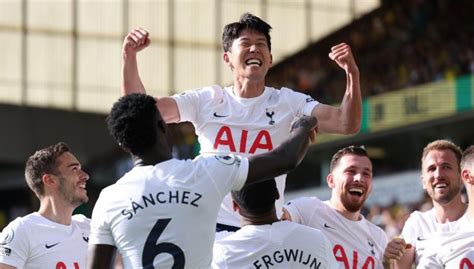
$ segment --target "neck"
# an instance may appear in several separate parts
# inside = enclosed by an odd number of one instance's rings
[[[134,166],[142,166],[155,165],[162,162],[172,159],[172,156],[170,152],[162,153],[163,152],[153,151],[149,151],[143,154],[137,155],[131,154]]]
[[[456,197],[449,202],[445,204],[441,204],[434,201],[433,202],[435,210],[436,218],[436,219],[439,223],[443,223],[455,221],[459,219],[466,212],[467,204],[462,203],[462,201],[460,195],[457,195]]]
[[[354,221],[358,221],[362,219],[361,218],[360,210],[359,210],[355,212],[348,211],[341,202],[332,197],[330,201],[331,206],[340,214],[347,219]]]
[[[40,208],[38,211],[39,214],[49,220],[61,224],[66,225],[70,225],[71,223],[72,214],[75,208],[70,205],[68,205],[63,201],[60,200],[60,199],[49,196],[48,197],[44,197],[40,199]]]
[[[275,209],[273,208],[274,209],[262,215],[255,216],[246,212],[241,209],[240,210],[241,219],[240,220],[241,227],[248,225],[262,225],[271,224],[280,220],[277,217]]]
[[[264,80],[256,81],[252,81],[248,79],[243,79],[235,78],[234,80],[234,84],[233,91],[236,96],[243,98],[252,98],[260,96],[264,91],[265,87],[265,83]]]

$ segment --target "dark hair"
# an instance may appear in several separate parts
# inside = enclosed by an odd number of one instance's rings
[[[44,196],[44,187],[43,183],[42,178],[44,174],[54,174],[58,172],[57,169],[58,164],[56,161],[59,156],[66,152],[70,152],[69,148],[66,143],[61,142],[50,146],[36,151],[33,155],[29,157],[26,163],[25,172],[25,178],[28,185],[33,192],[39,197]]]
[[[471,165],[474,160],[474,145],[471,145],[463,152],[461,162],[461,168],[466,168],[466,166]]]
[[[440,150],[438,151],[445,150],[449,150],[451,151],[455,154],[457,161],[459,172],[460,170],[460,165],[461,159],[463,154],[461,149],[455,144],[452,142],[448,140],[435,140],[427,145],[423,150],[422,159],[421,157],[422,165],[425,158],[428,154],[430,152],[434,150]]]
[[[232,44],[234,40],[239,38],[240,33],[244,30],[248,29],[249,30],[255,31],[262,34],[266,37],[269,50],[271,52],[271,40],[269,32],[272,28],[270,25],[258,17],[253,15],[249,13],[244,13],[240,18],[239,22],[235,22],[225,25],[222,36],[222,45],[225,52],[230,51]]]
[[[278,190],[276,186],[275,178],[270,180],[265,180],[257,183],[246,185],[239,191],[232,191],[231,194],[234,201],[243,209],[249,213],[253,215],[259,215],[268,212],[273,209],[275,201],[279,197]]]
[[[135,93],[124,96],[114,103],[110,113],[106,119],[107,126],[110,133],[123,149],[135,155],[145,152],[148,148],[156,143],[157,139],[157,128],[158,120],[162,119],[158,117],[159,113],[156,104],[156,100],[152,97],[148,95]]]
[[[340,160],[344,155],[351,154],[359,156],[364,156],[368,158],[370,158],[369,157],[364,147],[351,145],[342,149],[341,149],[334,154],[331,161],[330,166],[330,172],[332,172],[335,168],[339,162]]]

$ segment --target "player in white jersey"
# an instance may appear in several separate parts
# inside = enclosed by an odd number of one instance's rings
[[[108,268],[117,249],[122,256],[125,268],[208,268],[211,264],[215,225],[218,210],[224,196],[231,190],[239,190],[243,185],[279,175],[296,166],[303,157],[317,121],[312,117],[304,117],[294,123],[295,130],[287,141],[272,151],[246,158],[230,155],[200,156],[193,160],[178,160],[172,158],[166,125],[156,106],[156,101],[153,97],[140,94],[133,94],[123,97],[115,103],[107,120],[109,130],[122,148],[131,154],[134,161],[134,168],[115,183],[102,191],[94,208],[91,225],[89,268]]]
[[[246,268],[311,268],[328,269],[339,268],[334,258],[331,246],[326,236],[319,230],[288,221],[280,221],[277,217],[274,203],[279,195],[274,179],[245,186],[241,191],[232,191],[233,207],[241,215],[241,229],[222,239],[216,239],[214,246],[213,267],[217,269]]]
[[[245,156],[258,152],[267,151],[278,145],[288,136],[289,124],[295,115],[313,115],[318,119],[320,131],[330,133],[353,134],[359,131],[361,120],[361,95],[359,77],[359,71],[349,46],[343,43],[331,48],[329,55],[346,73],[347,81],[345,94],[340,107],[336,107],[320,104],[308,95],[298,93],[286,88],[276,89],[265,86],[265,77],[272,64],[270,33],[271,26],[256,16],[246,13],[238,21],[225,26],[222,37],[222,43],[224,51],[223,60],[232,71],[234,80],[233,86],[226,88],[218,86],[206,87],[180,95],[158,98],[157,103],[164,118],[169,123],[191,121],[195,127],[201,146],[201,153],[234,153]],[[139,76],[136,55],[151,43],[145,30],[138,28],[129,33],[124,40],[123,48],[122,93],[146,92]],[[239,219],[239,215],[231,210],[231,200],[229,195],[224,201],[218,216],[218,230],[223,229],[236,230]],[[277,205],[277,213],[281,211],[286,177],[276,178],[282,200]]]
[[[413,264],[417,265],[424,254],[425,249],[429,246],[429,240],[436,232],[447,232],[456,230],[456,222],[466,211],[467,205],[462,202],[461,195],[460,160],[461,162],[462,152],[459,147],[450,141],[444,140],[437,140],[430,143],[424,148],[421,163],[422,169],[421,180],[423,187],[427,192],[433,201],[434,208],[426,212],[413,212],[407,220],[403,228],[401,238],[395,238],[390,241],[386,248],[384,256],[386,261],[393,264],[396,268],[410,268]]]
[[[470,269],[474,268],[474,203],[469,203],[465,214],[456,222],[456,226],[453,231],[447,232],[440,232],[435,234],[433,240],[429,240],[428,246],[423,256],[420,260],[417,268],[443,268]],[[469,201],[474,201],[474,146],[469,146],[463,153],[461,160],[461,177],[465,185]]]
[[[25,177],[28,184],[40,200],[40,207],[38,211],[12,221],[3,231],[0,238],[0,269],[7,269],[15,268],[40,269],[49,268],[64,269],[70,268],[72,269],[85,268],[87,248],[90,227],[88,219],[82,215],[72,215],[75,208],[88,201],[86,189],[86,183],[90,177],[83,171],[79,162],[65,143],[58,143],[35,152],[26,162]]]
[[[298,198],[287,203],[284,207],[284,219],[289,220],[321,230],[328,238],[331,243],[334,255],[341,267],[346,269],[353,268],[383,268],[382,262],[383,254],[387,241],[385,233],[378,227],[364,218],[360,211],[369,195],[372,189],[372,164],[365,150],[360,147],[350,146],[340,150],[333,156],[330,166],[330,172],[327,177],[327,183],[332,190],[330,201],[322,201],[315,197],[308,197]]]

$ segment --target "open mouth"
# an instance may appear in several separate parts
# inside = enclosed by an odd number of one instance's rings
[[[356,196],[361,197],[364,193],[363,189],[359,188],[350,188],[349,191],[350,194]]]
[[[262,61],[261,60],[252,58],[253,59],[249,59],[245,61],[245,64],[248,65],[253,65],[261,67],[260,66],[262,65]]]
[[[438,183],[434,185],[435,190],[436,189],[440,189],[441,190],[446,188],[449,186],[445,183]]]

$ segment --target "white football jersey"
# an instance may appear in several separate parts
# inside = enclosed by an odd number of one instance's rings
[[[437,232],[446,232],[453,231],[457,230],[456,225],[456,221],[452,222],[448,222],[443,224],[437,222],[435,215],[435,210],[433,207],[431,210],[424,212],[415,211],[411,213],[404,226],[402,231],[401,236],[406,242],[412,244],[415,248],[415,265],[419,265],[418,264],[421,258],[424,254],[425,249],[429,244],[429,240],[432,235]]]
[[[430,239],[422,257],[421,257],[417,268],[435,269],[438,268],[466,269],[470,269],[474,268],[474,222],[465,215],[457,221],[457,231],[442,232],[434,233]]]
[[[213,268],[217,269],[264,268],[279,268],[284,269],[309,268],[330,269],[339,268],[337,263],[334,258],[331,246],[327,238],[321,231],[295,223],[287,221],[283,221],[265,225],[248,225],[222,239],[216,241],[214,245]]]
[[[36,269],[52,268],[63,269],[74,269],[85,268],[89,234],[90,228],[90,220],[82,215],[73,215],[71,225],[64,225],[46,219],[37,212],[22,217],[18,218],[11,222],[3,231],[0,238],[0,263],[12,266],[17,268]]]
[[[244,156],[268,151],[280,144],[289,136],[291,123],[296,116],[311,115],[313,108],[319,103],[309,96],[284,87],[279,90],[267,86],[260,96],[253,98],[241,98],[234,95],[231,87],[222,88],[216,84],[215,86],[202,88],[198,90],[187,91],[173,97],[176,102],[180,115],[180,122],[188,121],[193,124],[201,147],[201,154],[232,153]],[[232,210],[231,198],[229,194],[224,200],[218,216],[217,223],[240,227],[239,215]],[[281,198],[276,203],[277,214],[281,215],[281,210],[284,200],[285,176],[281,176],[275,179]]]
[[[173,264],[179,268],[209,268],[211,263],[217,213],[224,196],[231,190],[240,190],[246,180],[248,172],[248,160],[234,155],[218,155],[205,157],[200,156],[193,160],[181,160],[173,159],[150,166],[135,167],[114,184],[102,190],[92,214],[90,244],[104,244],[116,246],[122,256],[125,268],[142,268],[150,265],[156,268],[171,268]]]
[[[387,237],[383,230],[367,220],[361,215],[362,219],[358,221],[353,221],[346,218],[339,213],[330,205],[329,201],[322,201],[315,197],[302,197],[289,202],[285,206],[293,221],[301,224],[321,230],[328,238],[331,243],[335,258],[339,263],[341,268],[348,269],[359,268],[363,269],[370,268],[383,268],[382,261],[385,248],[387,244]]]

